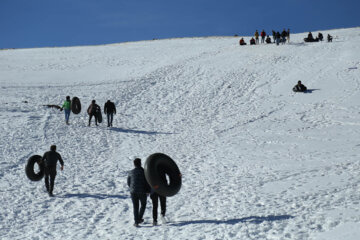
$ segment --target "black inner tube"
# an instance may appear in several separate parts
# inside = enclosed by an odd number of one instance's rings
[[[145,163],[144,168],[145,172],[145,176],[149,184],[154,190],[156,192],[160,195],[169,197],[177,194],[181,187],[182,180],[180,171],[175,162],[168,156],[164,154],[160,153],[155,153],[148,157]],[[167,176],[170,179],[167,182]]]
[[[73,97],[72,101],[71,102],[71,111],[75,114],[79,114],[81,111],[81,105],[80,101],[78,97]]]
[[[25,170],[27,177],[32,181],[39,181],[43,178],[44,174],[44,165],[42,162],[42,157],[39,155],[32,155],[28,160]],[[39,170],[36,174],[34,170],[35,164],[38,164],[39,168]]]

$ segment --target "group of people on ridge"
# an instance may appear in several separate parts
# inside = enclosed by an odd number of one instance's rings
[[[144,222],[143,216],[146,208],[147,198],[149,194],[152,201],[153,207],[152,215],[153,217],[153,224],[154,226],[158,224],[158,204],[160,200],[161,212],[161,217],[164,218],[166,211],[166,197],[162,196],[157,193],[151,188],[146,179],[143,167],[141,165],[141,158],[135,158],[134,162],[134,169],[129,172],[127,179],[127,183],[130,189],[130,193],[133,205],[134,226],[138,227],[140,223]],[[44,168],[45,178],[45,186],[48,193],[50,197],[54,197],[53,193],[56,175],[57,175],[57,163],[59,160],[61,167],[62,172],[64,168],[64,162],[60,154],[56,150],[56,145],[51,145],[50,151],[45,152],[41,160],[43,164]]]
[[[89,116],[88,126],[90,126],[91,122],[91,120],[94,116],[95,121],[95,125],[97,126],[99,121],[98,117],[99,115],[97,114],[101,113],[101,109],[99,105],[97,105],[95,100],[92,100],[92,101],[87,110],[87,112]],[[109,100],[105,103],[104,108],[104,112],[107,116],[108,127],[112,127],[113,119],[113,115],[116,114],[116,107],[114,103]],[[63,104],[60,110],[64,110],[66,124],[69,125],[69,120],[71,109],[71,103],[70,96],[66,96],[66,99]]]
[[[277,43],[275,44],[279,45],[279,43],[285,44],[287,40],[289,43],[290,41],[290,30],[289,28],[286,32],[285,28],[280,35],[280,32],[276,32],[273,30],[272,29],[273,42],[272,41],[269,35],[268,35],[263,29],[259,35],[259,33],[257,29],[254,35],[255,36],[250,39],[250,45],[254,45],[259,44],[259,37],[261,37],[261,41],[262,45],[264,43],[271,44],[269,43]],[[247,45],[247,44],[244,39],[245,38],[241,38],[239,42],[240,45]]]
[[[323,41],[323,34],[320,32],[319,32],[317,37],[315,39],[313,36],[311,32],[309,32],[308,35],[308,37],[303,39],[305,40],[303,41],[308,42],[316,42]],[[328,42],[332,42],[333,37],[329,34],[327,36],[327,40]]]

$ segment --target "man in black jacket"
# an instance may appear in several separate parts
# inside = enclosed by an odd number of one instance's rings
[[[49,194],[49,196],[53,196],[53,192],[55,179],[57,172],[56,173],[57,162],[59,159],[61,166],[61,171],[63,170],[64,164],[64,163],[61,156],[57,151],[56,153],[56,145],[52,145],[50,148],[50,151],[46,152],[43,156],[42,160],[44,163],[45,169],[44,167],[45,179],[45,185],[47,190]],[[50,178],[50,185],[49,182],[49,176]]]
[[[135,220],[134,226],[138,227],[140,223],[144,222],[143,217],[145,211],[147,199],[147,194],[150,193],[151,189],[145,178],[144,170],[141,166],[141,159],[137,157],[134,161],[134,164],[135,168],[129,172],[128,178],[127,179],[127,183],[130,188],[131,197],[133,204],[134,221]],[[140,211],[139,210],[139,203],[141,204]]]
[[[116,114],[116,108],[114,103],[109,100],[105,103],[104,108],[104,113],[107,115],[108,127],[112,126],[110,127],[112,127],[113,118],[113,114]]]
[[[285,44],[286,43],[287,31],[284,29],[281,34],[282,42],[282,44]]]
[[[307,91],[307,87],[300,82],[302,81],[298,81],[298,84],[293,87],[293,91],[296,92],[303,92]]]

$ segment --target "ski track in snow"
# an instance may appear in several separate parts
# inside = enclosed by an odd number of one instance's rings
[[[187,38],[82,47],[5,50],[0,51],[0,128],[1,132],[0,197],[2,207],[0,211],[0,239],[7,239],[360,239],[360,177],[360,141],[360,64],[359,53],[360,28],[323,31],[335,36],[333,43],[302,43],[305,34],[292,34],[291,44],[281,45],[238,46],[238,37]],[[152,227],[150,199],[145,213],[145,223],[139,228],[133,228],[132,205],[126,181],[128,171],[133,168],[132,161],[135,157],[145,158],[156,152],[166,153],[177,162],[183,175],[183,184],[179,194],[168,199],[167,223]],[[53,198],[47,196],[43,182],[30,182],[23,171],[30,155],[45,153],[51,144],[56,144],[65,162],[65,171],[58,171]],[[92,99],[96,99],[102,109],[106,99],[114,100],[118,112],[114,117],[114,128],[106,128],[106,115],[99,127],[89,126],[86,110]],[[63,112],[42,106],[46,104],[61,105],[66,95],[79,97],[83,108],[79,115],[70,114],[70,126],[65,125]],[[299,79],[310,89],[309,93],[293,93],[291,89]]]

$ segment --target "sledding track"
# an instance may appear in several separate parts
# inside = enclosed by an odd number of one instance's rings
[[[359,37],[360,29],[329,30],[336,37],[333,43],[301,43],[304,34],[294,35],[291,44],[281,46],[267,45],[239,47],[236,38],[209,38],[164,40],[110,45],[106,46],[0,51],[1,141],[0,184],[1,188],[0,235],[2,239],[26,239],[30,238],[73,239],[138,239],[153,239],[327,239],[331,236],[339,239],[344,229],[355,229],[359,224],[360,150],[359,135],[360,115],[359,96],[360,82]],[[132,206],[126,183],[127,170],[132,169],[132,159],[136,156],[144,159],[154,152],[164,152],[176,161],[183,175],[183,185],[179,193],[168,200],[168,215],[171,221],[167,226],[151,228],[149,224],[135,230],[132,226]],[[54,199],[47,196],[43,184],[30,182],[24,174],[24,166],[29,156],[47,151],[51,144],[56,144],[65,161],[65,170],[57,174]],[[61,104],[66,95],[79,96],[84,110],[94,98],[102,108],[107,98],[115,101],[118,112],[114,120],[114,128],[107,129],[104,123],[99,127],[87,127],[86,111],[70,116],[70,126],[66,126],[63,113],[58,110],[45,108],[43,104]],[[294,94],[291,89],[299,79],[313,92],[305,94]],[[149,201],[144,221],[151,223],[151,202]]]

